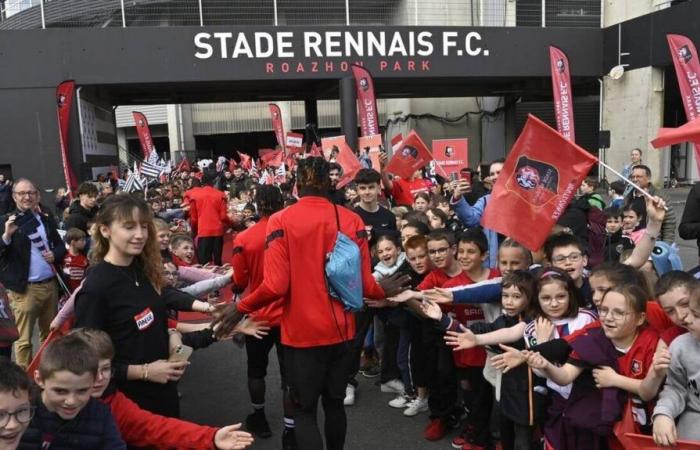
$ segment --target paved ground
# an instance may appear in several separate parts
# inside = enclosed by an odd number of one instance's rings
[[[185,418],[198,422],[219,425],[242,421],[250,411],[246,385],[245,353],[230,342],[216,344],[208,349],[196,352],[191,365],[181,382],[182,408]],[[348,430],[346,448],[351,450],[370,449],[451,449],[449,438],[433,444],[422,439],[422,432],[427,422],[427,414],[422,414],[413,418],[405,418],[400,411],[389,407],[387,403],[393,395],[380,393],[372,381],[360,377],[360,387],[356,405],[348,408]],[[253,449],[281,449],[280,434],[282,426],[279,380],[276,361],[273,356],[273,367],[269,370],[268,383],[267,413],[275,435],[269,439],[256,441]],[[695,266],[698,261],[698,251],[695,242],[678,240],[680,250],[686,269]],[[674,207],[679,222],[688,189],[666,191]]]

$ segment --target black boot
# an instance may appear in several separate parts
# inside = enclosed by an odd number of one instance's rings
[[[264,409],[261,409],[254,412],[246,417],[246,429],[257,437],[260,438],[268,438],[272,436],[272,433],[264,412]]]
[[[283,432],[282,439],[282,446],[283,450],[298,450],[295,434],[295,429],[291,428],[285,427]]]

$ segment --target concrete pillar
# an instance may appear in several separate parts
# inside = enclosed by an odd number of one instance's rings
[[[192,119],[192,110],[191,105],[187,104],[179,105],[170,103],[167,107],[168,134],[170,147],[170,158],[174,161],[178,161],[182,158],[175,156],[184,151],[192,151],[196,150],[195,139],[194,139]],[[191,155],[190,159],[195,156]]]
[[[656,135],[663,122],[663,71],[657,68],[646,67],[638,69],[626,71],[622,78],[615,80],[606,77],[604,81],[603,106],[603,129],[611,131],[611,146],[606,152],[604,162],[619,171],[629,160],[630,151],[634,148],[643,149],[643,162],[652,170],[652,182],[660,187],[667,171],[669,152],[664,152],[653,149],[650,142]],[[609,181],[616,180],[616,176],[608,172],[606,174]]]
[[[340,98],[341,120],[341,129],[347,143],[352,149],[356,149],[358,142],[358,133],[357,129],[358,125],[357,116],[357,101],[355,83],[353,77],[345,77],[340,80]]]

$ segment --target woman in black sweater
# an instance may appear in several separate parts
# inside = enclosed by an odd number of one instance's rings
[[[76,327],[100,328],[109,334],[115,346],[114,377],[119,389],[143,408],[155,413],[171,417],[179,417],[179,405],[176,383],[184,372],[188,362],[168,362],[169,353],[168,318],[166,304],[161,298],[162,282],[161,278],[162,264],[151,211],[145,202],[129,195],[113,195],[104,202],[96,218],[97,231],[93,239],[94,246],[91,256],[91,268],[75,303]]]

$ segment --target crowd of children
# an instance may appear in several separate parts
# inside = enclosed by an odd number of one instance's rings
[[[382,170],[362,168],[349,186],[337,187],[338,173],[332,177],[328,197],[361,217],[372,257],[372,275],[377,282],[403,280],[406,290],[384,299],[365,299],[365,306],[354,314],[355,335],[346,336],[353,363],[347,374],[344,403],[347,408],[363,401],[357,377],[378,378],[379,391],[394,394],[387,405],[409,417],[426,413],[425,439],[436,441],[457,430],[451,444],[456,449],[630,449],[641,434],[666,447],[680,441],[700,441],[694,422],[700,415],[700,342],[700,283],[691,275],[681,271],[673,248],[660,240],[667,205],[659,196],[647,201],[645,210],[624,196],[625,186],[613,183],[607,203],[595,178],[585,179],[568,217],[588,217],[588,224],[560,221],[542,248],[532,252],[513,240],[480,226],[480,219],[504,162],[498,159],[486,172],[452,182],[418,172],[408,179],[392,177]],[[284,297],[256,311],[228,333],[217,326],[219,303],[244,299],[263,282],[265,249],[280,233],[267,227],[270,217],[297,201],[293,169],[274,184],[260,184],[256,173],[239,167],[217,171],[212,168],[183,170],[142,193],[128,194],[89,182],[81,184],[73,203],[58,211],[66,253],[56,266],[64,291],[50,329],[61,336],[48,344],[29,371],[0,357],[0,449],[244,448],[273,434],[265,413],[265,378],[273,345],[277,350],[284,393],[283,449],[297,449],[294,394],[286,380],[282,318],[285,313]],[[189,352],[231,338],[246,346],[251,414],[240,424],[216,428],[181,421],[177,383],[187,369]],[[184,311],[199,313],[198,320],[180,320]],[[331,164],[329,171],[342,173],[342,167]]]

